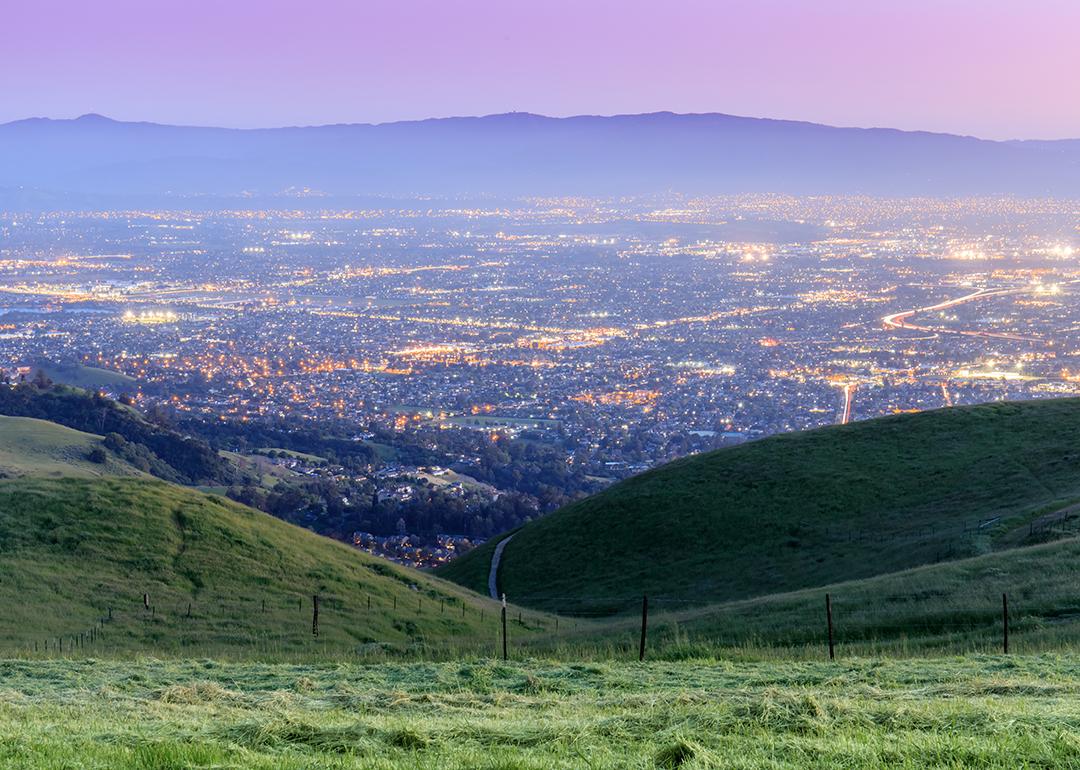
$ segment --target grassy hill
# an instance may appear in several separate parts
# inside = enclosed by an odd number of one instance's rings
[[[500,588],[517,603],[552,610],[602,612],[636,610],[642,592],[701,606],[865,578],[1029,544],[1053,537],[1052,528],[1072,519],[1080,496],[1080,400],[1064,399],[1017,403],[999,403],[897,416],[770,438],[678,461],[628,480],[522,528],[505,548],[500,569]],[[444,568],[441,575],[482,591],[494,546],[494,541]]]
[[[752,659],[824,658],[827,652],[826,593],[830,595],[836,648],[841,658],[876,656],[920,656],[969,652],[998,653],[1002,651],[1002,595],[1008,593],[1010,651],[1026,653],[1074,651],[1080,644],[1080,596],[1074,582],[1080,559],[1080,539],[1070,535],[1056,542],[1019,548],[852,581],[836,583],[802,590],[703,606],[653,595],[649,598],[649,657],[671,660],[718,657]],[[560,647],[579,656],[624,659],[637,658],[641,616],[635,614],[580,620],[564,617]],[[541,654],[552,645],[549,638],[522,639],[519,646]],[[640,612],[641,596],[635,598]]]
[[[237,469],[203,441],[151,421],[132,408],[96,393],[64,385],[40,387],[30,383],[22,383],[9,387],[0,387],[0,415],[45,420],[76,430],[106,436],[117,434],[111,441],[112,451],[134,466],[165,480],[186,484],[228,484],[237,480]]]
[[[441,644],[494,651],[497,629],[495,604],[450,583],[396,566],[235,503],[156,480],[129,478],[27,478],[0,480],[0,606],[0,650],[44,653],[46,639],[55,653],[61,636],[70,652],[76,637],[83,634],[80,651],[95,655],[121,654],[247,656],[348,656],[381,649],[437,651]],[[312,637],[312,596],[320,595],[320,635]],[[519,637],[530,633],[529,619],[514,630]],[[92,628],[97,641],[85,638]],[[142,604],[147,593],[151,610]]]
[[[120,391],[134,391],[138,383],[134,378],[119,372],[75,363],[60,363],[41,361],[33,368],[40,369],[51,381],[79,388],[92,389],[104,388]]]
[[[0,416],[0,478],[15,476],[74,477],[91,478],[109,476],[145,476],[141,472],[111,453],[106,453],[105,463],[92,462],[89,458],[92,451],[103,446],[103,437],[68,428],[48,421],[31,418]]]

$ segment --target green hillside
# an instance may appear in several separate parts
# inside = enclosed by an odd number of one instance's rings
[[[54,382],[85,389],[109,388],[114,390],[125,391],[132,391],[136,389],[137,383],[135,379],[120,372],[74,363],[57,363],[44,361],[33,367],[42,371],[48,379]]]
[[[102,437],[82,432],[40,419],[0,416],[0,478],[15,476],[75,477],[140,476],[145,475],[111,453],[106,452],[104,462],[93,462],[90,458],[92,450],[103,447]]]
[[[841,657],[880,655],[899,656],[970,652],[999,653],[1002,649],[1003,593],[1008,595],[1011,652],[1030,653],[1076,649],[1080,644],[1080,593],[1075,586],[1080,560],[1080,539],[1070,536],[1056,542],[1019,548],[857,580],[743,600],[701,606],[650,596],[649,656],[662,659],[682,659],[691,657],[798,658],[822,659],[827,653],[826,593],[830,594],[836,647]],[[636,613],[589,621],[565,619],[561,644],[582,654],[605,654],[626,660],[637,656],[641,617]],[[542,653],[551,639],[522,639],[522,646]]]
[[[1080,501],[1080,400],[1066,399],[963,407],[886,418],[774,437],[678,461],[628,480],[522,528],[505,548],[499,572],[499,587],[517,603],[558,611],[634,611],[643,591],[674,601],[701,605],[760,596],[869,577],[1037,542],[1055,536],[1051,529],[1073,519],[1072,506]],[[494,541],[444,568],[442,575],[481,591],[485,589]]]
[[[443,645],[494,652],[497,629],[495,604],[452,584],[396,566],[235,503],[156,480],[127,478],[90,479],[84,478],[27,478],[0,480],[0,607],[0,650],[44,653],[47,640],[55,653],[62,637],[68,653],[81,634],[80,652],[93,655],[127,654],[211,656],[348,656],[382,649],[436,651]],[[320,595],[320,635],[312,635],[312,596]],[[514,630],[519,637],[531,633],[528,618]],[[144,593],[151,608],[143,608]]]

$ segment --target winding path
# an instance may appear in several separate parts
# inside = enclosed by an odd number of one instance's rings
[[[511,535],[498,542],[493,553],[489,572],[488,585],[489,595],[496,600],[500,599],[497,580],[498,569],[505,546],[513,539],[514,535]]]

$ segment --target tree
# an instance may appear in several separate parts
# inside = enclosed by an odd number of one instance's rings
[[[32,381],[33,386],[40,390],[47,390],[52,386],[52,382],[45,373],[44,371],[45,370],[38,368]]]

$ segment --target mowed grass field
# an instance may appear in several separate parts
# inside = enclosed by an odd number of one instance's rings
[[[517,603],[552,611],[634,612],[626,597],[646,592],[701,605],[756,597],[875,576],[1020,546],[1043,539],[1045,520],[1076,510],[1080,490],[1080,399],[987,404],[896,416],[771,437],[677,461],[629,479],[520,528],[505,549],[499,571],[499,588]],[[485,588],[494,540],[444,567],[439,574],[481,592]]]
[[[1080,766],[1080,665],[1071,657],[981,657],[902,661],[734,663],[712,660],[659,663],[572,664],[540,661],[506,664],[477,659],[442,664],[378,665],[278,665],[215,662],[1,661],[0,670],[0,767],[33,770],[52,768],[167,770],[189,768],[290,770],[430,768],[434,770],[549,770],[553,768],[770,768],[1063,768]]]

